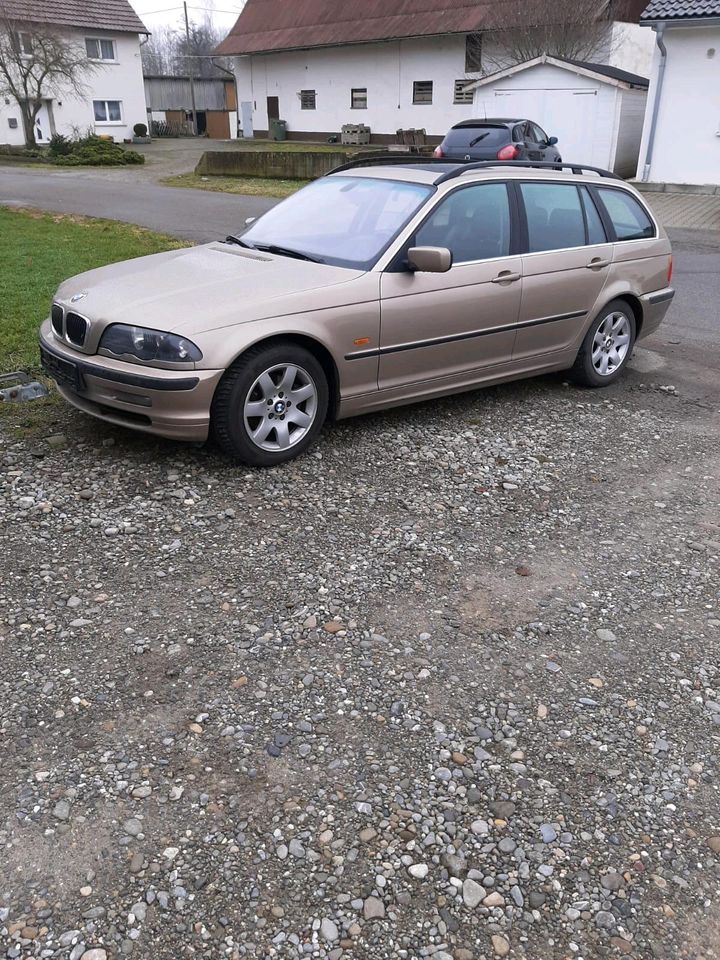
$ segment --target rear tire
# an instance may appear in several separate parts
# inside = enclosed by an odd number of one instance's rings
[[[570,376],[576,383],[593,388],[609,386],[620,376],[632,354],[636,337],[636,320],[633,310],[626,301],[618,299],[611,302],[600,312],[591,325],[583,341],[573,366],[570,371]]]
[[[329,400],[328,382],[322,366],[310,351],[292,342],[278,342],[266,346],[260,345],[247,351],[226,372],[216,390],[211,409],[211,427],[214,438],[224,452],[235,459],[250,466],[267,467],[278,465],[301,455],[314,442],[326,418]]]

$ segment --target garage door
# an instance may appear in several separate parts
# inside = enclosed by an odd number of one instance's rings
[[[598,89],[579,88],[547,89],[514,89],[510,90],[496,89],[494,93],[493,112],[495,116],[526,117],[538,123],[549,136],[557,136],[561,155],[564,161],[573,161],[605,167],[609,160],[606,137],[598,127],[598,103],[600,98]],[[486,105],[490,116],[490,104]],[[606,145],[603,150],[603,140]]]

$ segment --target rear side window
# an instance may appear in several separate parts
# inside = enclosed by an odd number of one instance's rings
[[[580,190],[582,202],[585,213],[588,231],[588,241],[589,245],[600,244],[607,242],[606,234],[600,217],[594,202],[586,187],[582,186]]]
[[[582,246],[585,246],[585,225],[578,191],[574,185],[540,182],[520,184],[526,213],[528,228],[529,252],[536,252]]]
[[[651,238],[655,236],[655,228],[643,208],[633,196],[623,190],[619,190],[608,188],[598,188],[598,192],[612,221],[618,241]]]
[[[466,148],[474,146],[491,147],[498,147],[510,142],[510,134],[508,129],[504,127],[476,126],[478,127],[465,127],[450,130],[445,139],[445,147]]]

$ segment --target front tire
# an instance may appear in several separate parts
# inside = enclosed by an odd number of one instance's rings
[[[292,342],[280,342],[265,346],[260,345],[247,351],[228,369],[217,388],[211,410],[212,435],[225,453],[247,465],[265,467],[281,464],[304,453],[315,440],[326,418],[329,400],[328,382],[322,366],[310,351]]]
[[[582,385],[595,388],[607,386],[614,382],[622,373],[632,353],[636,337],[636,319],[633,311],[624,300],[615,300],[608,304],[598,315],[591,325],[584,339],[570,373],[571,379]]]

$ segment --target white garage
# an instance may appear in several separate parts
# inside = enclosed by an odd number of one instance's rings
[[[641,139],[648,85],[647,79],[607,65],[585,63],[544,56],[514,66],[469,84],[467,89],[474,90],[474,117],[501,117],[529,119],[540,125],[549,136],[556,136],[563,161],[583,163],[612,170],[621,176],[630,177],[635,175]]]

